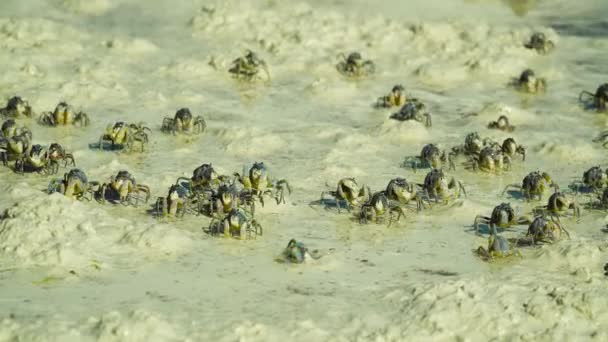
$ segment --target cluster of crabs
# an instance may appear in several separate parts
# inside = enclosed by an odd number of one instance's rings
[[[448,150],[442,150],[435,144],[428,144],[423,147],[419,156],[407,157],[404,162],[404,166],[409,166],[416,170],[420,168],[442,168],[446,167],[450,170],[456,170],[455,161],[459,156],[464,156],[467,160],[462,163],[466,169],[476,171],[478,170],[488,172],[499,173],[510,169],[514,158],[519,157],[525,162],[526,150],[523,146],[518,144],[513,137],[507,138],[500,143],[490,138],[486,137],[482,138],[477,132],[472,132],[465,136],[464,144],[455,146]],[[495,125],[495,123],[490,123],[490,125]]]
[[[5,164],[8,158],[14,160],[27,151],[26,141],[31,140],[31,131],[24,127],[17,127],[17,119],[33,119],[36,115],[27,101],[17,95],[9,99],[5,107],[0,109],[0,116],[5,120],[3,124],[3,138],[0,142],[0,157]],[[99,142],[96,146],[101,149],[133,151],[137,150],[144,151],[144,147],[148,144],[151,129],[140,123],[129,123],[120,121],[109,125],[100,137]],[[90,124],[89,116],[85,112],[76,110],[66,102],[60,102],[53,111],[45,112],[37,116],[37,122],[41,125],[50,127],[69,126],[84,127]],[[206,123],[203,117],[193,115],[188,107],[177,110],[173,117],[164,117],[161,127],[162,133],[173,134],[197,135],[204,132],[206,128]],[[40,170],[42,167],[34,167]]]
[[[424,102],[414,97],[407,95],[403,86],[399,84],[393,86],[392,90],[386,95],[378,98],[374,104],[375,108],[390,108],[399,107],[398,111],[391,114],[389,118],[400,121],[407,121],[412,120],[420,122],[428,127],[432,127],[432,116]],[[270,82],[270,75],[267,63],[251,50],[247,50],[244,56],[236,58],[232,62],[228,70],[237,80],[251,81],[262,79]],[[339,62],[335,66],[336,70],[347,79],[356,80],[371,76],[376,73],[376,64],[371,60],[363,58],[362,54],[355,51],[347,55],[343,53],[338,55]],[[519,77],[514,77],[508,84],[520,92],[531,94],[543,93],[547,87],[546,78],[538,77],[533,70],[528,68],[522,71]],[[606,103],[608,99],[608,84],[601,84],[595,93],[584,91],[579,95],[579,100],[587,108],[594,108],[600,111],[606,111]],[[554,42],[546,37],[543,32],[536,32],[531,35],[529,40],[523,43],[524,47],[535,51],[539,54],[546,54],[552,51],[555,46]],[[608,146],[608,133],[601,135],[601,139]]]
[[[544,195],[548,189],[553,189],[553,193],[549,197],[545,205],[535,206],[531,212],[532,216],[518,216],[510,203],[501,203],[494,208],[489,216],[478,215],[474,221],[475,232],[480,233],[480,225],[485,225],[489,227],[489,240],[487,248],[479,247],[477,251],[482,258],[489,260],[516,255],[521,255],[516,247],[527,246],[533,246],[546,243],[553,243],[570,236],[559,217],[569,216],[574,219],[580,219],[581,206],[576,198],[586,198],[584,205],[586,209],[595,210],[608,210],[608,172],[599,166],[594,166],[584,172],[580,181],[576,181],[569,185],[569,190],[561,191],[559,187],[548,173],[537,171],[531,172],[524,177],[521,184],[510,184],[504,189],[503,194],[510,192],[512,196],[522,198],[528,201],[542,201]],[[505,230],[518,225],[528,225],[528,229],[524,236],[508,239],[500,235],[496,228]]]
[[[371,222],[379,224],[386,223],[389,227],[394,220],[398,222],[401,217],[405,217],[406,210],[418,212],[435,204],[449,204],[463,195],[466,196],[466,191],[461,181],[454,178],[446,176],[442,169],[432,169],[425,177],[422,183],[413,183],[401,177],[394,178],[389,181],[385,189],[375,192],[371,192],[369,187],[363,184],[359,185],[355,179],[351,177],[339,180],[335,190],[329,190],[322,192],[321,197],[318,203],[323,205],[327,208],[336,207],[339,213],[343,207],[349,212],[354,212],[354,218],[362,224],[366,224]]]
[[[181,217],[187,214],[210,216],[211,221],[205,231],[212,235],[222,234],[223,236],[247,239],[263,234],[262,225],[254,218],[256,204],[263,206],[266,198],[271,198],[278,204],[286,204],[285,193],[291,193],[291,188],[285,179],[274,179],[269,176],[267,168],[263,162],[256,162],[242,174],[222,175],[218,174],[212,164],[203,164],[195,169],[191,178],[180,177],[170,186],[166,197],[158,197],[152,209],[153,213],[159,218],[168,216]]]
[[[52,143],[48,145],[37,144],[33,142],[33,135],[30,129],[17,123],[16,119],[24,115],[26,116],[31,114],[31,109],[28,104],[18,97],[13,97],[8,102],[7,106],[0,111],[6,119],[2,122],[0,138],[0,159],[4,166],[11,167],[11,163],[14,171],[19,173],[34,172],[46,175],[56,174],[60,167],[75,166],[75,160],[73,155],[69,153],[58,143]]]
[[[526,149],[511,138],[498,142],[474,132],[466,136],[463,144],[444,150],[433,144],[424,145],[419,156],[405,158],[404,166],[430,169],[421,183],[410,182],[400,177],[391,179],[384,190],[374,192],[350,177],[339,180],[336,187],[322,193],[319,204],[354,213],[354,219],[363,224],[371,222],[390,225],[405,216],[406,210],[421,211],[440,203],[448,204],[467,194],[462,182],[445,174],[444,169],[455,170],[457,158],[466,158],[462,164],[466,169],[497,173],[508,171],[516,157],[525,161]],[[35,118],[40,125],[52,127],[65,126],[85,127],[90,125],[89,115],[61,101],[53,111],[36,116],[27,101],[15,95],[0,112],[3,121],[0,139],[0,159],[6,167],[13,162],[15,172],[37,172],[43,174],[57,174],[60,167],[73,167],[61,178],[49,182],[48,193],[58,192],[72,198],[136,206],[149,202],[151,192],[147,185],[139,183],[129,171],[121,170],[104,182],[90,181],[83,170],[75,167],[75,158],[57,143],[44,146],[32,143],[32,133],[27,127],[18,125],[17,120]],[[278,204],[285,203],[285,192],[292,193],[287,180],[270,178],[263,162],[257,162],[240,174],[219,175],[211,164],[203,164],[194,170],[191,178],[180,177],[169,188],[166,196],[157,198],[150,210],[157,218],[181,217],[187,214],[209,216],[211,220],[205,231],[210,234],[245,239],[263,235],[262,225],[255,219],[255,208],[270,198]],[[586,204],[589,209],[608,209],[608,173],[598,165],[584,172],[582,181],[570,185],[570,191],[562,192],[547,173],[538,171],[531,172],[523,178],[522,183],[508,185],[503,192],[530,201],[541,201],[546,190],[554,188],[546,205],[533,207],[531,218],[517,215],[509,202],[497,205],[489,216],[477,215],[472,226],[479,235],[484,231],[480,228],[486,225],[489,236],[488,248],[479,247],[476,252],[485,260],[520,254],[516,248],[554,242],[570,235],[559,219],[571,211],[574,218],[580,218],[580,207],[576,198],[580,193],[589,198]],[[400,121],[417,121],[428,127],[432,127],[432,115],[423,101],[406,93],[405,88],[398,84],[386,95],[377,99],[373,107],[387,109],[398,108],[389,118]],[[142,123],[129,123],[120,121],[109,125],[100,137],[97,148],[111,150],[144,151],[152,131]],[[261,79],[270,82],[270,74],[267,63],[254,52],[249,50],[244,55],[233,60],[228,70],[236,80],[250,82]],[[173,116],[165,117],[160,128],[161,132],[174,135],[202,134],[207,126],[202,116],[193,115],[189,108],[180,108]],[[375,63],[356,52],[338,55],[337,72],[348,79],[355,80],[371,76],[377,71]],[[512,79],[510,86],[524,93],[537,94],[546,91],[547,81],[530,69],[525,69],[519,76]],[[607,112],[608,82],[599,86],[595,93],[586,91],[580,92],[579,101],[585,108]],[[291,239],[282,255],[282,260],[299,263],[308,258],[316,258],[301,241]],[[536,32],[522,45],[541,54],[549,53],[556,45],[542,33]],[[508,117],[502,114],[497,120],[489,123],[487,128],[511,132],[515,130]],[[528,231],[522,236],[511,239],[504,238],[498,230],[505,230],[518,225],[528,225]],[[603,132],[594,140],[608,147],[608,132]]]
[[[211,164],[203,164],[195,169],[191,178],[181,177],[169,187],[167,197],[158,197],[150,212],[158,218],[173,217],[182,217],[187,214],[208,216],[212,219],[205,231],[212,235],[221,234],[225,236],[245,239],[262,235],[262,227],[254,217],[256,204],[263,206],[266,198],[272,198],[279,204],[285,204],[285,192],[292,193],[288,181],[271,179],[263,162],[256,162],[251,166],[246,174],[219,175]],[[104,183],[90,180],[82,169],[74,168],[64,174],[63,179],[54,179],[49,183],[48,193],[59,193],[78,200],[95,200],[101,203],[110,203],[137,206],[148,203],[150,198],[150,186],[139,183],[129,171],[121,170]]]

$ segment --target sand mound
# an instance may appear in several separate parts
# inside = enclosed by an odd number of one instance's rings
[[[191,240],[185,234],[162,225],[150,224],[140,219],[136,224],[127,219],[118,219],[100,208],[94,208],[95,203],[83,203],[71,200],[59,194],[45,195],[41,194],[35,197],[27,197],[5,210],[0,221],[0,253],[4,267],[13,267],[46,266],[68,268],[84,268],[93,263],[111,261],[110,255],[131,252],[135,255],[160,256],[175,254],[184,251]]]
[[[46,320],[24,321],[10,318],[0,321],[0,341],[12,341],[16,340],[31,341],[107,341],[184,341],[183,337],[177,328],[157,314],[143,310],[136,310],[126,313],[120,313],[114,310],[97,317],[91,317],[81,322],[71,322],[56,318],[52,320]]]

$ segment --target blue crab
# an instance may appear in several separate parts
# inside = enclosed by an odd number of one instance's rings
[[[524,146],[520,145],[516,142],[514,138],[510,137],[505,139],[500,147],[501,152],[506,156],[512,159],[517,155],[519,155],[522,157],[522,161],[525,161],[526,155],[526,149]]]
[[[342,60],[336,64],[336,68],[340,74],[352,78],[356,78],[363,77],[371,75],[375,73],[375,64],[370,60],[364,60],[359,52],[352,52],[347,56],[342,53],[337,56]]]
[[[270,82],[270,74],[266,62],[258,57],[256,53],[248,49],[245,56],[233,60],[231,66],[228,71],[236,78],[241,80],[252,81],[260,77],[259,74],[262,69],[266,75],[266,81]]]
[[[453,198],[460,198],[462,193],[466,197],[466,191],[461,181],[458,180],[453,177],[448,181],[444,173],[441,169],[432,169],[426,176],[423,184],[418,185],[423,189],[426,201],[430,202],[431,200],[435,200],[435,202],[443,201],[445,205]],[[454,193],[449,193],[451,189]]]
[[[233,237],[241,239],[248,239],[263,235],[263,230],[261,225],[253,218],[253,214],[244,208],[240,207],[239,208],[233,209],[221,219],[213,218],[210,223],[207,232],[212,235],[222,234],[226,237]]]
[[[545,91],[547,86],[545,79],[537,77],[535,73],[532,69],[525,69],[521,74],[519,78],[514,80],[513,85],[520,91],[532,94],[540,93]]]
[[[137,207],[140,201],[147,203],[150,196],[150,189],[147,185],[138,183],[132,175],[127,170],[121,170],[113,177],[111,177],[109,182],[102,184],[100,190],[99,188],[98,197],[99,201],[103,203],[108,200],[113,202],[116,201],[125,205],[132,204]]]
[[[63,179],[55,179],[50,182],[48,188],[48,193],[59,192],[67,197],[74,198],[79,200],[83,199],[90,200],[94,197],[94,193],[98,190],[99,186],[98,182],[89,181],[84,171],[77,169],[71,169],[69,172],[65,173]]]
[[[470,155],[468,160],[465,164],[465,168],[475,170],[473,171],[479,170],[487,172],[496,172],[498,173],[509,170],[511,166],[511,158],[503,153],[502,151],[492,146],[484,146],[479,153]]]
[[[370,221],[379,224],[383,223],[388,214],[389,218],[387,224],[389,228],[392,223],[395,212],[397,215],[396,221],[398,222],[401,217],[406,215],[403,209],[399,204],[399,202],[389,200],[384,190],[373,194],[371,198],[367,202],[362,205],[358,216],[360,223],[365,224],[369,223]]]
[[[514,209],[511,207],[510,203],[501,203],[492,210],[490,217],[479,215],[476,216],[474,222],[474,227],[476,232],[479,233],[479,224],[481,223],[489,225],[492,232],[497,227],[504,229],[510,228],[515,225],[528,224],[532,221],[524,216],[517,216]]]
[[[192,213],[196,215],[200,212],[200,208],[197,206],[193,208],[193,198],[192,193],[189,188],[178,182],[178,183],[171,185],[169,189],[166,197],[158,197],[154,205],[153,210],[154,215],[159,218],[166,217],[182,217],[187,213]]]
[[[455,165],[452,160],[453,156],[453,153],[446,152],[445,150],[441,150],[434,144],[426,144],[422,149],[419,156],[411,157],[406,157],[404,163],[404,167],[409,163],[415,171],[419,168],[440,168],[447,164],[450,170],[455,170]]]
[[[338,183],[336,191],[325,191],[321,193],[320,203],[325,203],[328,196],[335,201],[336,206],[339,213],[343,203],[349,212],[353,206],[359,206],[370,199],[370,191],[368,186],[359,186],[354,178],[350,177],[341,179]]]
[[[31,107],[27,101],[18,96],[13,96],[15,97],[10,98],[4,108],[0,109],[0,115],[5,117],[12,118],[20,118],[24,117],[29,118],[33,117],[34,113]]]
[[[490,262],[496,259],[501,258],[505,258],[515,256],[521,256],[520,252],[512,248],[511,244],[508,239],[498,234],[494,226],[491,226],[491,234],[488,240],[488,248],[486,249],[480,245],[477,250],[477,254],[484,260]]]
[[[394,201],[403,205],[409,205],[412,201],[416,201],[416,208],[418,211],[423,209],[423,201],[422,197],[419,192],[415,190],[413,183],[409,183],[406,179],[401,177],[396,177],[398,178],[391,179],[388,184],[384,191],[389,201]]]
[[[537,206],[534,210],[535,214],[540,215],[548,215],[554,217],[558,217],[563,214],[568,210],[572,209],[572,214],[574,218],[580,219],[580,207],[575,200],[570,198],[560,191],[556,191],[549,197],[547,205],[541,206]]]
[[[493,121],[489,123],[487,127],[490,129],[495,129],[507,132],[511,132],[515,130],[515,126],[511,125],[510,122],[509,118],[505,115],[501,115],[496,121]]]
[[[582,91],[579,95],[579,102],[586,104],[587,107],[591,107],[595,108],[599,112],[605,112],[608,108],[607,109],[608,99],[608,83],[604,83],[599,86],[596,91],[595,94],[588,91]]]
[[[103,149],[108,142],[112,151],[118,147],[133,151],[136,144],[140,144],[142,153],[144,151],[144,147],[148,144],[148,132],[151,133],[151,130],[141,124],[128,124],[124,122],[117,122],[114,124],[108,125],[104,134],[99,138],[99,148]]]
[[[393,113],[389,118],[400,121],[406,121],[413,120],[422,123],[427,127],[432,127],[432,117],[431,113],[427,110],[425,104],[415,98],[412,98],[407,100],[405,104],[401,108],[398,112]]]
[[[551,176],[545,172],[535,171],[531,172],[523,178],[521,185],[517,184],[510,184],[506,186],[502,193],[503,195],[508,189],[513,188],[518,189],[525,199],[528,201],[538,198],[541,201],[546,188],[549,187],[553,187],[556,191],[560,189],[557,184],[553,182]]]
[[[400,85],[395,85],[389,94],[385,96],[378,98],[376,102],[375,107],[380,108],[386,108],[399,107],[403,106],[406,102],[407,96],[406,98],[404,86]]]
[[[276,260],[277,262],[286,263],[295,263],[299,264],[307,262],[309,260],[316,260],[320,258],[316,250],[311,251],[307,248],[305,244],[300,241],[296,241],[295,239],[291,239],[286,247],[281,254]]]
[[[537,216],[534,220],[530,225],[527,233],[527,237],[531,238],[534,245],[538,244],[539,242],[546,243],[553,243],[561,239],[564,235],[569,238],[570,236],[568,232],[559,221],[559,220],[553,217],[547,218],[544,216]]]
[[[251,167],[248,172],[242,175],[235,173],[237,180],[241,182],[245,189],[252,192],[252,194],[258,198],[263,206],[264,204],[264,196],[269,196],[275,199],[277,204],[286,203],[285,196],[286,191],[291,195],[291,188],[288,182],[283,179],[276,180],[272,179],[268,176],[268,172],[263,162],[255,162]]]
[[[180,108],[175,114],[173,118],[169,117],[165,117],[162,124],[161,131],[167,133],[177,134],[179,133],[194,134],[198,134],[203,133],[206,127],[206,123],[202,116],[193,116],[191,112],[188,108]]]
[[[72,125],[80,127],[88,126],[90,122],[88,115],[84,112],[80,111],[76,112],[70,105],[65,102],[60,102],[56,107],[53,112],[46,112],[41,115],[38,120],[40,124],[53,127],[58,126]]]
[[[27,128],[23,128],[14,133],[17,134],[7,138],[5,137],[0,137],[0,159],[3,163],[3,165],[7,166],[9,161],[17,160],[23,157],[28,154],[31,148],[32,134]]]
[[[540,54],[545,54],[551,51],[555,46],[554,41],[549,40],[544,33],[540,32],[536,32],[531,35],[529,42],[524,44],[524,47],[535,50]]]

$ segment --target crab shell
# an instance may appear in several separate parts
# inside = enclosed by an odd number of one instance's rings
[[[511,250],[509,242],[506,238],[498,235],[491,235],[488,240],[488,250],[491,256],[496,257],[504,257],[510,254]]]
[[[308,254],[308,250],[304,244],[300,242],[298,242],[294,239],[289,241],[289,242],[283,253],[284,258],[288,261],[294,263],[302,263],[306,261]]]
[[[429,144],[424,146],[421,152],[421,159],[425,160],[429,163],[432,168],[437,168],[441,166],[441,153],[439,149],[436,145],[433,144]]]
[[[27,160],[30,165],[35,168],[40,168],[45,167],[48,161],[47,154],[47,150],[42,146],[37,144],[32,146],[30,152],[27,156]]]
[[[389,197],[394,196],[398,200],[406,203],[413,199],[415,195],[411,190],[411,188],[407,182],[404,178],[396,178],[391,180],[387,186],[386,191]]]
[[[595,166],[584,172],[583,177],[583,183],[587,186],[594,188],[600,188],[608,182],[608,175],[604,172],[600,166]]]
[[[345,178],[339,181],[338,186],[337,193],[343,198],[349,202],[351,202],[358,198],[358,194],[360,193],[360,188],[354,178]]]
[[[491,217],[491,221],[496,225],[500,227],[505,227],[515,220],[515,213],[513,209],[509,203],[502,203],[495,207],[492,212]]]
[[[465,149],[467,153],[476,153],[480,152],[483,146],[484,145],[482,140],[477,132],[472,132],[474,133],[469,133],[465,138]]]

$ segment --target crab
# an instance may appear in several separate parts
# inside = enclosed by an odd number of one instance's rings
[[[442,151],[434,144],[428,144],[423,147],[421,151],[420,156],[411,157],[407,157],[403,165],[411,164],[415,171],[420,167],[431,168],[440,168],[447,162],[450,170],[455,170],[455,166],[452,160],[452,153],[447,153],[446,151]]]
[[[338,72],[345,76],[353,78],[363,77],[368,76],[375,73],[375,64],[370,60],[364,60],[359,52],[352,52],[346,57],[342,52],[338,57],[343,60],[336,64],[336,68]]]
[[[450,155],[454,157],[461,154],[468,157],[468,156],[475,155],[479,154],[484,146],[493,146],[497,145],[497,143],[488,138],[482,139],[477,132],[471,132],[465,136],[465,141],[463,145],[452,147],[452,152],[451,150]]]
[[[432,169],[426,176],[423,184],[419,184],[423,190],[427,201],[434,199],[436,203],[440,200],[447,204],[451,197],[460,198],[461,192],[466,196],[466,191],[461,181],[458,180],[453,177],[448,181],[442,169]],[[453,189],[454,194],[450,194],[448,190]]]
[[[551,176],[545,172],[535,171],[531,172],[523,178],[521,185],[517,184],[510,184],[506,186],[502,193],[503,195],[510,188],[515,188],[519,190],[523,196],[527,201],[532,200],[535,198],[542,200],[542,196],[547,186],[553,187],[557,192],[559,188],[552,180]]]
[[[517,142],[512,138],[510,137],[505,139],[500,147],[500,149],[504,155],[510,158],[514,158],[517,154],[522,156],[522,161],[525,161],[526,154],[526,150],[524,146],[517,144]]]
[[[386,193],[384,191],[380,191],[373,194],[369,201],[368,201],[362,205],[359,214],[359,223],[366,224],[370,221],[375,221],[377,224],[384,223],[386,215],[389,215],[388,227],[392,223],[394,214],[397,213],[397,222],[402,216],[406,216],[403,210],[399,205],[399,202],[389,200]]]
[[[37,144],[32,146],[27,153],[23,154],[20,158],[16,160],[15,169],[17,172],[24,173],[26,170],[36,172],[47,174],[57,174],[61,162],[63,162],[63,167],[71,166],[75,166],[75,161],[73,156],[71,153],[67,153],[59,143],[53,143],[48,147]]]
[[[58,192],[68,197],[78,199],[78,200],[85,199],[90,201],[93,197],[95,192],[98,191],[99,186],[98,182],[89,181],[84,171],[80,169],[75,168],[64,174],[63,179],[55,179],[50,182],[48,188],[48,194]]]
[[[241,175],[235,172],[235,177],[242,183],[245,189],[251,191],[253,195],[257,196],[263,207],[264,203],[264,196],[268,195],[274,198],[277,204],[286,203],[284,194],[286,190],[291,195],[291,188],[288,182],[283,179],[277,180],[273,180],[268,177],[266,167],[263,162],[255,162],[249,170],[248,174]]]
[[[65,102],[60,102],[56,107],[53,112],[46,112],[41,115],[38,120],[40,124],[48,126],[72,125],[80,127],[88,126],[90,122],[89,118],[87,114],[81,111],[75,112],[73,108]]]
[[[580,207],[575,200],[569,198],[563,193],[559,191],[556,191],[549,197],[547,205],[541,206],[537,206],[534,210],[535,214],[540,215],[548,215],[554,217],[558,217],[563,214],[566,210],[572,209],[573,213],[573,217],[580,219]]]
[[[198,134],[203,133],[206,127],[206,123],[202,116],[198,116],[194,117],[188,108],[180,108],[175,114],[173,118],[169,117],[165,117],[162,124],[161,131],[174,134],[181,133],[187,133]]]
[[[18,118],[25,117],[30,118],[34,115],[33,111],[31,107],[27,101],[18,96],[14,96],[8,100],[6,107],[0,109],[0,115],[11,118]]]
[[[124,149],[133,150],[136,143],[141,144],[141,151],[144,152],[144,147],[148,142],[148,135],[147,131],[151,133],[151,130],[141,124],[128,124],[124,122],[116,122],[115,124],[107,126],[106,131],[100,138],[99,143],[99,148],[103,149],[106,143],[110,143],[110,147],[113,151],[118,146]]]
[[[301,242],[294,240],[296,239],[292,239],[288,242],[287,246],[282,253],[280,261],[292,263],[303,263],[309,258],[315,259],[309,252],[308,248]]]
[[[472,155],[469,157],[469,161],[465,163],[467,169],[479,170],[489,172],[500,172],[509,170],[511,165],[511,158],[508,156],[502,153],[502,151],[490,146],[486,146],[477,154]]]
[[[608,209],[608,188],[605,188],[602,193],[597,195],[598,202],[589,204],[589,207],[595,209],[600,209],[604,210]]]
[[[608,148],[608,131],[602,131],[598,136],[593,139],[593,142],[598,142],[603,144],[601,145],[605,148]]]
[[[414,200],[416,201],[416,206],[417,210],[423,209],[423,201],[421,197],[414,189],[414,184],[408,183],[405,178],[398,177],[389,181],[389,182],[386,188],[385,193],[389,201],[395,201],[401,204],[407,205]]]
[[[528,224],[530,223],[530,219],[524,216],[517,216],[514,209],[511,207],[510,203],[502,203],[493,209],[490,217],[479,215],[476,216],[474,222],[474,227],[476,232],[479,233],[479,223],[489,225],[491,231],[495,231],[496,226],[497,227],[504,229],[510,228],[515,225]]]
[[[117,201],[124,205],[133,204],[134,206],[138,206],[140,201],[147,203],[150,196],[150,188],[146,185],[137,183],[134,177],[127,170],[121,170],[113,177],[111,177],[109,182],[102,184],[100,190],[99,188],[98,197],[99,201],[103,203],[107,200],[112,201]]]
[[[19,135],[23,132],[25,131],[29,131],[28,127],[22,126],[24,127],[19,127],[14,119],[8,119],[3,122],[1,128],[2,135],[0,137],[8,138]]]
[[[180,180],[184,180],[190,183],[192,190],[196,192],[207,191],[217,188],[225,177],[226,176],[221,176],[216,172],[211,163],[204,163],[195,169],[191,178],[180,178]]]
[[[270,81],[270,74],[266,62],[258,57],[256,53],[248,49],[244,57],[240,57],[232,61],[230,69],[228,71],[236,78],[242,80],[250,81],[254,80],[259,77],[260,68],[262,69],[266,75],[266,81]]]
[[[516,250],[512,248],[510,243],[508,239],[502,236],[497,234],[495,228],[493,228],[492,232],[488,240],[488,247],[486,250],[483,246],[479,246],[477,250],[477,254],[485,261],[491,261],[497,258],[502,258],[514,256],[521,256],[521,254]]]
[[[395,85],[389,94],[385,96],[378,98],[375,106],[378,108],[389,108],[399,106],[403,106],[406,102],[405,88],[401,85]]]
[[[605,171],[598,165],[590,168],[583,173],[582,181],[576,181],[571,184],[570,188],[576,191],[596,191],[600,190],[605,187],[608,183],[608,171]]]
[[[608,108],[607,109],[608,99],[608,83],[604,83],[599,86],[594,94],[588,91],[582,91],[579,96],[579,101],[587,104],[591,107],[592,106],[599,112],[605,112]]]
[[[607,276],[608,276],[608,264],[607,262],[604,266],[604,273],[605,271],[604,275]]]
[[[249,239],[263,234],[262,226],[254,219],[252,213],[241,207],[233,209],[220,220],[213,218],[210,223],[208,230],[208,233],[215,235],[222,234],[226,237],[235,237],[241,239]]]
[[[232,210],[241,206],[249,206],[249,211],[253,215],[255,211],[255,201],[252,192],[244,188],[240,182],[236,182],[222,182],[220,186],[215,190],[213,192],[209,201],[209,207],[210,205],[209,213],[213,213],[219,217],[222,217]]]
[[[154,213],[158,218],[167,216],[178,217],[182,217],[186,212],[197,214],[200,212],[200,208],[192,209],[191,191],[178,182],[178,183],[171,185],[169,189],[166,197],[158,197],[154,205]]]
[[[395,120],[402,121],[414,120],[423,123],[427,127],[432,127],[432,117],[431,113],[426,110],[426,106],[416,98],[411,98],[413,99],[408,99],[398,112],[393,113],[390,118]]]
[[[511,125],[509,120],[507,116],[506,115],[502,115],[496,120],[498,121],[493,121],[489,123],[487,127],[490,129],[495,129],[510,132],[514,131],[515,127],[515,126]]]
[[[537,78],[534,71],[530,69],[525,69],[521,74],[519,78],[514,81],[514,84],[517,89],[521,91],[533,94],[537,93],[544,92],[546,88],[546,80],[543,78]]]
[[[32,133],[27,129],[23,127],[17,134],[12,136],[8,138],[0,137],[0,159],[3,163],[3,165],[7,166],[9,160],[10,161],[19,159],[30,152],[31,147]]]
[[[335,202],[339,213],[343,202],[349,212],[353,206],[358,206],[366,202],[370,199],[370,188],[364,185],[360,187],[354,178],[343,178],[338,182],[336,191],[326,191],[322,192],[320,202],[323,203],[328,199],[325,198],[328,194]]]
[[[547,243],[552,243],[557,241],[561,239],[564,233],[569,239],[570,236],[567,230],[563,226],[560,222],[553,217],[547,218],[544,216],[537,216],[534,220],[529,226],[527,234],[527,237],[531,238],[534,245],[538,244],[538,242]]]
[[[555,45],[554,45],[553,41],[547,39],[544,33],[540,32],[534,32],[530,38],[529,42],[525,43],[524,46],[529,49],[533,49],[537,51],[537,52],[541,54],[545,54],[549,52],[553,49]]]

